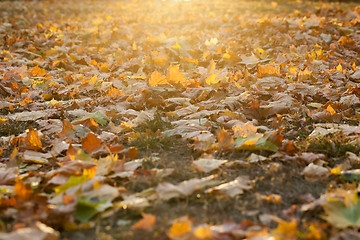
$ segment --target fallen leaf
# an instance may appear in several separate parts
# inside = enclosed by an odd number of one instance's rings
[[[152,86],[156,86],[160,85],[168,83],[167,82],[166,77],[161,74],[161,73],[156,70],[151,74],[151,75],[149,79],[149,85]]]
[[[14,167],[10,168],[6,168],[8,169],[0,168],[0,185],[11,185],[15,183],[15,179],[17,178],[18,168]]]
[[[195,178],[185,181],[182,182],[176,185],[169,183],[165,182],[161,183],[156,187],[156,191],[159,196],[160,199],[165,200],[169,200],[173,198],[180,197],[188,196],[191,194],[195,191],[203,188],[207,186],[215,185],[218,182],[214,180],[216,178],[215,174],[210,176],[199,179]]]
[[[18,229],[15,231],[8,233],[0,233],[0,239],[7,240],[59,240],[60,238],[60,233],[52,228],[42,223],[38,222],[35,222],[34,227],[22,228]]]
[[[142,217],[144,217],[132,226],[135,229],[139,229],[150,230],[155,225],[156,221],[156,216],[152,214],[150,214],[142,213]]]
[[[193,161],[194,166],[200,171],[203,172],[207,173],[212,171],[213,170],[217,169],[218,167],[227,162],[229,161],[225,160],[219,160],[213,159],[203,158],[195,161]]]
[[[168,234],[167,234],[170,239],[174,239],[174,240],[178,239],[191,232],[192,228],[192,223],[191,218],[190,220],[188,216],[185,216],[175,220],[169,230]]]
[[[280,219],[278,222],[278,224],[277,228],[271,231],[272,235],[279,238],[280,239],[290,239],[288,240],[295,239],[293,240],[298,239],[297,234],[297,224],[296,220],[292,220],[289,222],[284,221]]]
[[[327,168],[310,163],[307,167],[306,166],[302,172],[302,173],[308,181],[309,180],[313,180],[322,179],[328,177],[330,172]]]
[[[247,178],[249,177],[241,176],[230,182],[222,184],[218,186],[206,190],[206,192],[211,193],[223,193],[231,197],[235,197],[236,195],[243,194],[244,192],[244,190],[248,190],[252,188],[251,184],[250,186],[250,180]]]
[[[82,139],[82,149],[86,151],[87,153],[91,153],[101,148],[101,140],[96,137],[96,135],[90,132],[87,136],[87,137]]]

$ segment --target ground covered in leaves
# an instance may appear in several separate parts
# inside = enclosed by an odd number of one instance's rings
[[[1,1],[0,6],[0,127],[1,144],[0,181],[0,239],[25,239],[29,236],[35,240],[64,239],[272,239],[360,239],[360,201],[358,197],[360,176],[360,7],[355,3],[284,1],[242,1],[168,0],[106,1]]]

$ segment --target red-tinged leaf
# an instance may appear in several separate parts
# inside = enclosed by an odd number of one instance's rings
[[[136,147],[130,147],[128,153],[128,155],[131,160],[135,159],[138,155],[138,151]]]
[[[101,148],[101,140],[97,138],[95,134],[91,133],[89,133],[86,137],[82,139],[82,149],[89,153],[91,153]]]
[[[135,229],[139,229],[150,230],[155,225],[156,221],[156,216],[152,214],[149,214],[143,213],[141,214],[143,218],[133,225],[134,230]]]
[[[73,147],[71,143],[70,142],[68,149],[66,153],[66,155],[70,157],[73,156],[77,154],[77,150]]]
[[[109,147],[110,152],[113,153],[118,153],[125,149],[125,147],[121,144],[117,145],[113,145]]]
[[[95,122],[93,118],[88,118],[86,119],[74,122],[73,121],[73,125],[77,125],[81,124],[86,127],[87,127],[93,131],[95,131],[99,130],[99,126],[98,123]]]

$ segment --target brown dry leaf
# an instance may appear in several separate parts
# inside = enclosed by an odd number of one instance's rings
[[[17,167],[14,167],[10,168],[6,168],[8,169],[0,168],[0,185],[12,185],[17,177],[18,169]]]
[[[322,166],[316,165],[312,163],[310,163],[307,167],[306,166],[302,172],[302,173],[308,181],[309,180],[314,180],[321,179],[325,178],[329,176],[330,170]]]
[[[244,190],[248,190],[252,188],[251,184],[250,186],[250,181],[248,177],[246,176],[241,176],[230,182],[222,184],[218,186],[209,189],[205,192],[212,193],[216,193],[218,192],[223,193],[231,197],[235,197],[236,195],[243,194],[244,192]]]
[[[195,191],[203,188],[207,186],[212,186],[218,183],[215,180],[216,176],[214,175],[210,175],[212,176],[205,177],[200,179],[196,178],[191,179],[186,181],[184,181],[176,185],[166,182],[161,183],[156,187],[156,191],[159,196],[160,199],[165,200],[169,200],[173,198],[179,197],[188,196],[194,192]]]
[[[75,134],[73,126],[69,120],[67,119],[66,118],[63,122],[62,132],[58,133],[59,137],[64,138],[66,137],[71,139],[75,137]]]
[[[220,160],[205,158],[201,158],[203,159],[199,159],[193,162],[194,165],[199,171],[207,173],[212,171],[216,169],[227,162],[229,161],[225,160]]]
[[[232,137],[224,128],[220,131],[218,131],[217,135],[218,141],[217,145],[218,147],[221,151],[225,150],[230,150],[234,148],[233,144],[234,142]]]
[[[45,225],[45,224],[38,222],[36,222],[32,228],[21,228],[9,233],[0,233],[0,239],[3,240],[59,240],[60,236],[59,232],[50,227]]]
[[[193,221],[187,216],[184,216],[174,221],[172,225],[169,230],[168,235],[169,238],[175,240],[180,238],[186,235],[187,234],[191,233]]]
[[[152,214],[149,214],[143,213],[141,214],[143,218],[136,223],[132,226],[135,229],[139,229],[150,230],[155,225],[156,221],[156,216]]]
[[[101,140],[96,137],[96,135],[90,132],[86,137],[82,139],[82,149],[89,153],[91,153],[101,148]]]

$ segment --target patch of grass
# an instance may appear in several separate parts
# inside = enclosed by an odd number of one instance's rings
[[[18,135],[24,132],[27,128],[31,126],[35,129],[39,129],[39,125],[33,121],[26,121],[26,122],[7,120],[9,121],[7,121],[0,123],[0,136],[7,136],[14,135]]]
[[[153,119],[149,119],[144,123],[137,127],[131,139],[130,140],[130,144],[136,147],[141,150],[151,150],[168,149],[175,146],[179,144],[181,140],[175,137],[164,136],[161,132],[171,127],[171,123],[164,118],[158,113],[156,113]]]
[[[171,137],[165,136],[158,130],[154,132],[148,129],[144,132],[136,132],[133,137],[130,141],[130,145],[135,146],[140,150],[148,150],[146,151],[155,150],[166,149],[170,149],[174,147],[179,144],[181,140],[175,137]]]
[[[354,142],[354,140],[347,137],[341,132],[334,133],[328,134],[326,136],[318,137],[311,139],[307,139],[298,143],[299,148],[303,151],[308,151],[322,153],[326,154],[329,157],[337,157],[342,156],[346,154],[346,152],[352,152],[356,154],[360,152],[360,146],[358,142]]]
[[[147,130],[149,130],[153,132],[159,131],[163,131],[171,127],[171,125],[170,121],[167,121],[161,114],[157,112],[155,114],[153,119],[149,119],[143,124],[137,127],[136,131],[139,132],[143,132]]]

